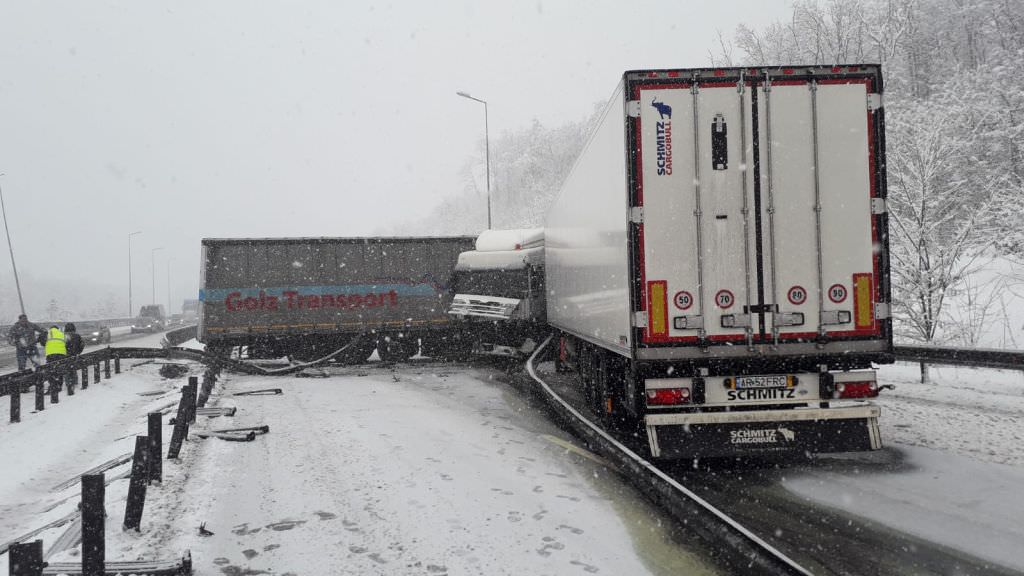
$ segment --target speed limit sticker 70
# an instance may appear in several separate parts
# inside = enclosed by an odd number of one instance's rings
[[[733,306],[735,299],[733,293],[725,288],[717,292],[715,296],[715,302],[717,306],[723,309],[727,309]]]

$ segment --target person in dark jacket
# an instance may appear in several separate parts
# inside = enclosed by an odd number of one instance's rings
[[[18,322],[11,326],[8,332],[8,340],[10,344],[16,348],[16,356],[19,371],[24,370],[29,360],[34,366],[39,367],[39,362],[35,359],[38,355],[38,350],[36,346],[37,334],[46,334],[46,330],[35,324],[30,322],[25,314],[21,314],[18,319]]]
[[[84,343],[82,338],[77,332],[74,324],[69,322],[65,327],[66,348],[68,356],[77,356],[81,354],[84,349]]]

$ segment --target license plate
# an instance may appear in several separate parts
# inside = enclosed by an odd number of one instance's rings
[[[768,389],[787,388],[788,378],[784,375],[771,375],[769,376],[741,376],[736,378],[736,389]]]

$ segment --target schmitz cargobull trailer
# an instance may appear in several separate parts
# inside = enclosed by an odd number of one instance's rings
[[[451,279],[459,253],[473,248],[474,237],[445,237],[206,239],[202,241],[202,270],[198,334],[209,350],[227,351],[234,347],[245,347],[251,357],[277,357],[290,354],[303,359],[318,359],[337,350],[361,336],[339,359],[348,362],[364,362],[376,348],[383,359],[400,360],[414,355],[421,345],[432,354],[444,354],[452,333],[452,323],[447,312],[452,300]]]
[[[872,363],[892,362],[881,69],[873,64],[840,66],[627,71],[548,215],[546,231],[547,317],[561,335],[561,359],[577,367],[592,406],[611,420],[642,425],[654,457],[693,457],[789,450],[816,452],[879,449],[878,408],[865,400],[879,393]]]

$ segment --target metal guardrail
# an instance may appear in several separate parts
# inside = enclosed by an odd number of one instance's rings
[[[176,347],[188,341],[197,337],[197,325],[190,325],[168,331],[165,335],[164,339],[170,347]]]
[[[896,360],[908,362],[919,362],[929,364],[942,364],[973,367],[980,367],[1024,371],[1024,351],[991,349],[974,349],[927,345],[896,345],[894,349]]]

